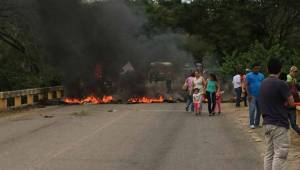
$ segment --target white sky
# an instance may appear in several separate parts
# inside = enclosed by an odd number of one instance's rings
[[[184,3],[190,3],[194,0],[181,0],[183,4]]]

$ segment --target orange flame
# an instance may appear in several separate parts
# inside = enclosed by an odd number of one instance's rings
[[[64,101],[65,103],[70,104],[89,104],[87,103],[94,104],[102,104],[111,103],[113,101],[113,97],[111,96],[103,96],[103,98],[99,98],[94,96],[89,96],[83,99],[69,98],[65,98]]]
[[[164,98],[165,97],[161,96],[158,98],[151,98],[147,97],[135,98],[131,98],[127,101],[130,103],[163,103],[164,99]]]

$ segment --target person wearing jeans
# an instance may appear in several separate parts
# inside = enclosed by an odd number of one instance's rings
[[[187,101],[186,107],[186,111],[189,111],[190,108],[192,113],[193,111],[194,113],[193,98],[193,84],[192,86],[195,76],[195,72],[192,72],[190,76],[186,79],[185,83],[186,85]]]
[[[296,111],[295,110],[291,110],[288,115],[289,117],[289,119],[291,126],[298,135],[300,135],[300,128],[297,124],[297,118]]]
[[[242,92],[242,80],[240,72],[239,72],[233,77],[233,81],[232,82],[234,87],[236,98],[236,107],[240,107],[241,98]]]
[[[216,92],[212,92],[206,91],[206,96],[208,100],[208,108],[209,116],[215,115],[215,114],[214,110],[215,112],[216,102]]]
[[[208,81],[207,79],[206,90],[206,96],[208,100],[208,106],[209,116],[215,115],[216,99],[216,93],[220,91],[220,89],[216,75],[212,74],[210,74]]]
[[[258,127],[260,123],[261,113],[259,103],[259,97],[252,96],[251,101],[249,105],[249,121],[250,125],[254,125],[256,127]],[[251,127],[252,129],[253,127],[253,126]]]
[[[249,118],[250,128],[254,129],[255,127],[259,127],[261,114],[260,107],[260,101],[259,99],[261,82],[264,80],[264,76],[261,72],[260,74],[260,64],[258,63],[256,63],[252,65],[252,72],[248,73],[246,76],[246,89],[250,103],[249,106]]]
[[[287,165],[287,161],[289,146],[289,139],[288,135],[289,123],[289,112],[288,107],[294,106],[294,101],[293,96],[286,82],[279,79],[280,71],[281,73],[282,64],[279,60],[275,59],[270,59],[268,63],[268,71],[270,74],[270,76],[262,82],[260,90],[260,103],[262,111],[265,141],[264,170],[282,170],[286,169]]]
[[[235,87],[236,101],[236,107],[240,107],[240,103],[242,98],[241,95],[242,97],[242,88],[240,87],[236,88]]]
[[[191,112],[194,112],[193,97],[191,94],[187,94],[187,98],[186,111],[189,111],[189,107],[191,110]]]

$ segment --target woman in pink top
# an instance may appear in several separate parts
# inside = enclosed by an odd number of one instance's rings
[[[187,92],[187,102],[185,110],[186,108],[186,111],[189,111],[190,108],[192,112],[194,112],[193,101],[193,83],[195,76],[195,72],[192,72],[190,76],[187,78],[185,82],[187,85],[186,94]]]

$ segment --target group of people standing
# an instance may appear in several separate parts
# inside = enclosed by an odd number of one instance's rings
[[[290,126],[300,135],[300,128],[296,122],[296,105],[300,105],[299,88],[297,81],[298,68],[295,66],[291,66],[289,74],[287,74],[282,72],[282,64],[280,60],[271,57],[267,65],[268,75],[267,79],[261,71],[261,67],[260,63],[255,63],[251,66],[251,70],[247,70],[246,73],[238,72],[233,78],[232,82],[235,90],[236,98],[236,107],[240,107],[241,101],[244,101],[244,105],[247,106],[249,101],[249,127],[253,129],[261,127],[260,125],[261,117],[262,115],[266,147],[264,161],[264,170],[282,170],[286,168],[289,145],[288,130]],[[187,100],[186,111],[192,111],[197,115],[201,115],[204,101],[208,101],[208,112],[210,116],[221,113],[221,97],[220,84],[215,74],[210,74],[208,79],[205,79],[201,71],[194,71],[185,81],[183,88],[187,93]]]
[[[209,116],[213,116],[217,113],[220,114],[221,112],[221,96],[220,85],[218,80],[215,74],[210,74],[208,78],[209,79],[205,79],[202,72],[201,72],[197,70],[191,73],[191,74],[186,80],[183,86],[183,88],[187,93],[187,100],[186,111],[190,111],[194,112],[196,116],[197,116],[201,115],[203,107],[203,104],[206,100],[208,104],[208,110]]]
[[[259,127],[260,123],[261,115],[261,103],[260,94],[261,84],[265,79],[264,75],[260,72],[261,68],[260,63],[253,63],[251,71],[246,71],[249,72],[245,75],[239,72],[233,77],[233,85],[235,90],[236,98],[236,107],[240,107],[240,103],[242,98],[244,101],[246,107],[247,105],[247,101],[249,101],[249,122],[250,128],[255,129],[253,128]],[[295,102],[300,102],[299,92],[298,94],[297,75],[298,69],[295,65],[290,68],[290,73],[288,74],[281,72],[278,78],[283,81],[288,85],[289,89],[293,96]],[[289,118],[291,126],[300,136],[300,129],[296,123],[296,114],[295,107],[288,107],[289,113]],[[243,97],[242,97],[241,93],[244,93]]]
[[[260,127],[260,120],[262,114],[265,137],[266,148],[264,162],[264,170],[278,170],[285,169],[286,165],[289,145],[288,130],[290,126],[300,135],[300,129],[296,122],[296,102],[300,102],[299,97],[297,81],[296,80],[298,69],[295,65],[290,68],[290,73],[288,74],[282,72],[282,63],[277,59],[270,59],[267,68],[269,76],[266,79],[260,71],[261,67],[259,63],[253,63],[251,72],[250,72],[244,76],[239,72],[233,79],[233,83],[236,95],[236,106],[239,107],[241,90],[245,92],[248,96],[249,106],[249,124],[252,129]]]

